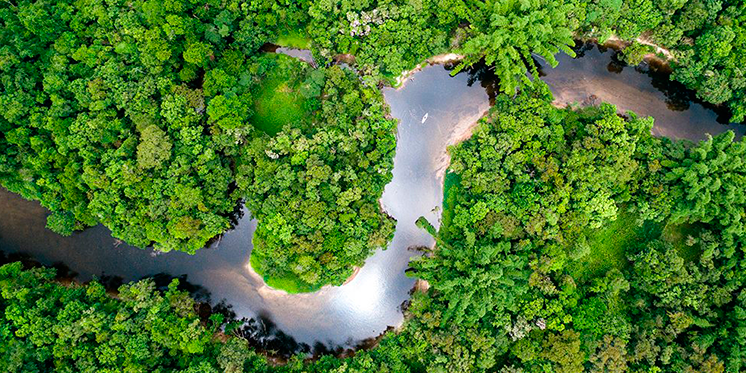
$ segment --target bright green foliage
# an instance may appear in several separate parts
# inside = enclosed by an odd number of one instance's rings
[[[588,32],[589,36],[598,37],[602,40],[608,39],[613,32],[612,27],[618,23],[621,7],[627,3],[623,0],[607,0],[585,1],[577,1],[577,9],[584,9],[585,15],[583,26],[584,31]],[[587,28],[591,30],[584,30]]]
[[[696,147],[680,152],[673,153],[671,158],[662,163],[667,170],[666,179],[673,185],[671,192],[677,203],[673,206],[672,217],[673,221],[686,220],[684,221],[708,223],[722,227],[723,240],[730,245],[736,240],[742,243],[746,242],[743,238],[746,234],[746,191],[743,187],[746,183],[746,142],[742,141],[734,142],[734,132],[728,132],[714,139],[710,136]]]
[[[375,0],[369,1],[331,0],[313,2],[308,11],[311,18],[307,29],[321,57],[325,59],[331,58],[338,54],[354,54],[356,67],[374,81],[395,76],[432,56],[446,51],[450,43],[449,35],[457,25],[464,7],[462,0],[382,1]]]
[[[311,42],[309,38],[305,35],[305,29],[298,29],[290,30],[284,29],[279,31],[279,35],[275,43],[280,46],[294,48],[305,49],[309,49],[311,46]]]
[[[731,371],[739,371],[743,364],[739,351],[743,349],[744,341],[735,341],[730,338],[732,327],[739,320],[729,316],[736,296],[741,293],[744,284],[742,278],[734,278],[727,274],[733,262],[722,261],[723,245],[714,240],[711,234],[707,233],[698,237],[696,245],[706,252],[698,263],[687,264],[670,245],[654,240],[630,257],[634,267],[629,276],[632,280],[630,294],[634,298],[630,300],[631,311],[636,320],[631,334],[630,365],[647,370],[654,366],[666,366],[669,371],[721,371],[724,365]]]
[[[240,96],[233,94],[231,95],[216,95],[209,103],[207,109],[207,113],[211,122],[224,129],[228,130],[241,128],[246,126],[247,121],[250,111],[249,106],[250,102],[249,95],[245,94]]]
[[[75,219],[73,214],[66,212],[62,211],[58,211],[49,215],[47,218],[47,228],[61,235],[65,236],[69,236],[74,232],[75,228]]]
[[[263,66],[266,70],[255,90],[254,114],[250,119],[254,126],[270,135],[274,135],[281,131],[285,125],[290,125],[307,120],[315,108],[308,100],[320,96],[320,88],[323,87],[325,70],[321,69],[312,70],[304,63],[293,58],[282,55],[271,55],[262,58]]]
[[[137,162],[138,166],[144,169],[159,168],[163,167],[164,163],[168,161],[171,155],[171,144],[165,132],[155,125],[150,125],[143,129],[140,138],[140,142],[137,147]]]
[[[0,268],[0,371],[109,371],[458,372],[481,371],[737,372],[746,369],[746,294],[744,290],[745,144],[728,133],[694,145],[651,138],[649,119],[619,117],[610,104],[579,110],[553,108],[547,88],[530,82],[534,54],[555,65],[554,55],[571,44],[573,34],[605,39],[614,34],[628,41],[642,35],[672,52],[675,79],[694,89],[706,101],[729,106],[736,121],[746,117],[746,3],[742,0],[370,0],[185,2],[138,0],[129,3],[13,0],[0,4],[0,184],[51,209],[47,227],[63,235],[100,223],[131,244],[192,252],[229,227],[227,216],[241,197],[259,221],[251,263],[270,285],[292,292],[311,291],[325,284],[339,284],[377,247],[386,246],[395,223],[382,212],[378,200],[391,175],[395,127],[375,86],[435,54],[453,51],[468,55],[460,69],[483,59],[496,70],[503,90],[517,97],[500,96],[471,139],[453,149],[441,230],[421,219],[417,225],[436,236],[437,250],[413,262],[414,275],[430,283],[429,291],[414,293],[402,330],[385,335],[377,348],[343,359],[327,356],[306,364],[298,357],[271,369],[238,339],[214,339],[217,318],[208,328],[194,315],[194,302],[172,285],[163,295],[148,281],[123,286],[117,299],[108,297],[100,284],[60,286],[48,270],[22,271],[17,263]],[[253,57],[261,45],[272,40],[299,46],[309,43],[322,67],[339,53],[354,64],[359,75],[337,66],[315,69],[283,56]],[[638,42],[625,52],[629,62],[638,62],[651,48]]]
[[[743,68],[746,61],[746,3],[742,0],[725,2],[715,20],[690,31],[686,30],[685,34],[695,38],[693,46],[682,41],[677,46],[680,57],[677,62],[673,77],[677,80],[696,90],[699,97],[715,104],[727,104],[733,110],[733,120],[740,121],[746,119],[746,72]],[[691,9],[695,5],[690,5],[685,9]]]
[[[176,371],[222,372],[263,371],[267,366],[266,361],[249,350],[246,344],[234,339],[224,344],[213,337],[220,323],[219,318],[211,318],[209,327],[195,315],[195,303],[186,292],[177,290],[178,280],[174,280],[163,294],[155,290],[152,280],[120,286],[117,298],[110,297],[103,286],[95,281],[83,286],[75,285],[65,286],[54,282],[54,270],[48,269],[23,270],[18,262],[0,267],[0,369],[4,372],[42,372],[51,371],[106,372],[124,371],[131,372]]]
[[[622,57],[627,64],[633,65],[637,65],[643,62],[646,56],[650,54],[654,54],[655,50],[653,46],[642,44],[638,42],[635,42],[622,50]]]
[[[577,333],[570,331],[572,316],[569,312],[579,297],[574,280],[563,271],[575,249],[572,244],[589,228],[600,226],[617,217],[617,202],[628,199],[630,182],[639,164],[633,159],[639,139],[649,137],[650,120],[633,118],[627,121],[617,116],[615,108],[609,105],[577,111],[553,108],[545,85],[538,85],[512,99],[501,95],[489,115],[482,121],[471,139],[453,148],[451,171],[457,174],[459,182],[449,186],[449,208],[437,237],[437,249],[432,257],[423,257],[411,263],[417,276],[428,281],[432,289],[427,295],[414,298],[407,332],[438,351],[434,356],[417,356],[429,370],[466,371],[492,368],[511,349],[529,364],[549,364],[559,371],[575,371],[584,360],[576,351],[581,347]],[[556,331],[535,335],[540,339],[520,341],[542,329]]]
[[[541,92],[534,97],[522,93],[516,102],[498,101],[494,117],[487,119],[475,133],[474,139],[454,149],[451,170],[461,176],[461,186],[472,193],[495,194],[485,202],[485,213],[476,214],[477,203],[468,208],[455,206],[454,227],[444,228],[448,234],[461,234],[468,238],[468,231],[489,233],[489,227],[479,227],[482,219],[491,226],[496,220],[501,228],[492,234],[502,234],[511,237],[521,237],[527,234],[544,239],[566,240],[568,234],[579,233],[583,227],[597,228],[617,215],[616,201],[626,199],[630,182],[637,168],[637,162],[632,158],[638,138],[648,136],[651,121],[634,117],[629,122],[616,115],[616,108],[607,104],[577,112],[557,110],[547,103],[545,88],[540,88]],[[466,230],[458,233],[453,229]]]
[[[198,66],[203,66],[207,62],[210,57],[214,57],[210,46],[204,43],[200,42],[196,42],[187,44],[186,49],[183,53],[184,60],[188,63],[191,63]]]
[[[378,201],[385,185],[391,180],[392,159],[395,148],[395,121],[384,118],[386,111],[379,91],[362,86],[351,71],[334,66],[326,70],[320,109],[317,114],[293,127],[287,126],[266,144],[264,139],[258,138],[246,149],[238,175],[238,187],[247,195],[246,204],[260,223],[254,235],[253,267],[271,283],[296,282],[295,289],[312,289],[324,284],[341,284],[351,273],[353,264],[360,266],[376,247],[384,247],[393,233],[394,222],[382,212]]]
[[[247,36],[257,28],[241,21],[259,11],[239,10],[239,3],[206,4],[152,1],[125,3],[93,1],[78,3],[64,1],[9,1],[0,6],[0,61],[0,102],[5,108],[0,119],[0,184],[26,198],[35,199],[54,212],[48,226],[63,234],[102,222],[115,236],[141,248],[153,244],[159,249],[193,252],[229,227],[228,216],[238,199],[229,194],[234,175],[229,155],[236,152],[228,147],[244,142],[251,128],[246,119],[251,101],[245,81],[232,80],[218,89],[204,90],[199,86],[204,73],[206,89],[215,70],[236,74],[246,59],[241,50],[252,51],[263,42]],[[192,190],[190,202],[184,203],[181,192]]]
[[[483,59],[489,65],[494,66],[496,75],[500,80],[500,89],[504,92],[513,93],[520,83],[529,83],[527,72],[531,72],[535,79],[537,76],[532,54],[536,54],[547,60],[551,66],[556,66],[557,62],[553,56],[561,50],[568,54],[575,56],[570,46],[573,45],[571,22],[573,6],[562,0],[487,0],[476,8],[469,19],[472,23],[470,33],[475,34],[464,42],[462,50],[468,57],[454,72]]]
[[[515,297],[521,295],[515,288],[526,285],[529,273],[525,269],[527,264],[525,258],[510,252],[511,246],[509,242],[503,242],[490,245],[470,246],[459,241],[455,247],[450,247],[443,242],[439,247],[438,256],[432,260],[417,262],[413,267],[421,271],[419,277],[429,282],[431,286],[439,290],[442,296],[448,300],[448,308],[443,315],[442,324],[452,321],[465,325],[476,325],[488,312],[500,315],[502,309],[509,307],[516,301]]]
[[[436,235],[436,251],[413,262],[414,275],[429,282],[429,291],[415,292],[407,309],[407,320],[399,332],[386,334],[376,348],[345,359],[328,356],[306,364],[296,356],[284,366],[270,368],[238,339],[217,342],[193,314],[193,302],[172,287],[164,296],[154,292],[149,281],[121,287],[118,301],[107,297],[100,285],[64,287],[50,281],[50,271],[21,271],[17,264],[0,268],[0,358],[10,371],[43,370],[49,366],[96,370],[111,364],[141,372],[158,366],[168,369],[303,372],[514,371],[543,372],[611,371],[736,372],[744,369],[746,302],[741,235],[728,233],[741,224],[733,215],[738,193],[729,187],[741,174],[742,145],[728,133],[695,146],[651,138],[649,119],[619,117],[610,104],[579,110],[553,108],[546,87],[539,85],[523,91],[513,99],[502,94],[471,139],[453,148],[447,207],[439,232],[422,218],[416,224]],[[264,157],[248,148],[245,160],[258,163],[241,171],[242,188],[259,188],[250,171],[287,169],[307,175],[321,171],[300,167],[312,156],[325,161],[320,152],[304,154],[280,144],[291,135],[302,139],[287,144],[313,144],[313,136],[328,136],[364,119],[335,115],[339,98],[355,92],[366,98],[358,110],[374,109],[379,101],[341,68],[328,69],[321,110],[311,123],[278,133]],[[271,260],[273,239],[292,240],[302,232],[292,209],[258,218],[271,235],[257,235],[256,241],[261,267]],[[585,258],[610,251],[625,253],[626,262],[575,274]],[[309,195],[294,189],[301,198],[272,193],[248,203],[303,207]],[[310,272],[277,272],[268,276],[304,291]],[[643,225],[630,228],[630,236],[598,241],[623,229],[615,224],[635,225],[635,214]],[[315,258],[289,257],[293,268],[315,265]],[[377,115],[381,136],[388,136],[394,125]],[[179,190],[183,204],[194,204],[194,190]],[[304,176],[306,189],[314,190],[314,178]],[[699,193],[710,199],[712,208],[697,201]],[[189,220],[178,223],[178,230],[189,229]],[[335,155],[349,143],[339,140]],[[715,177],[728,182],[715,189]],[[64,228],[65,216],[52,219]],[[698,253],[687,258],[681,257],[684,251]],[[331,86],[343,88],[330,95]],[[133,348],[143,342],[148,350]],[[710,173],[697,173],[705,165]]]
[[[413,261],[417,276],[429,282],[429,292],[413,296],[402,347],[406,359],[428,371],[458,371],[509,370],[572,372],[597,369],[604,371],[742,371],[746,339],[735,328],[743,324],[742,294],[745,284],[739,269],[743,264],[739,214],[744,215],[736,185],[741,185],[742,142],[733,143],[733,134],[726,134],[691,147],[650,137],[650,121],[633,116],[624,121],[609,104],[577,111],[553,108],[541,86],[510,99],[502,95],[470,139],[452,149],[452,163],[447,205],[434,254]],[[582,267],[593,262],[613,261],[605,266]],[[432,230],[432,226],[421,220],[417,225]],[[620,208],[628,209],[617,223]],[[690,223],[679,225],[673,224],[683,219]]]
[[[684,143],[666,143],[657,147],[663,150],[646,149],[644,153],[644,161],[647,165],[649,183],[642,183],[641,198],[637,198],[633,210],[638,210],[643,218],[659,221],[669,218],[672,223],[704,224],[717,228],[723,241],[730,250],[736,250],[734,244],[742,244],[745,228],[743,219],[746,212],[746,195],[740,185],[744,184],[744,156],[746,152],[746,144],[743,140],[735,141],[735,134],[729,131],[714,138],[708,135],[706,139],[695,145]]]
[[[284,56],[252,58],[263,43],[274,38],[279,23],[286,29],[305,20],[308,4],[281,1],[209,3],[158,2],[104,3],[97,0],[84,4],[63,1],[7,3],[0,5],[2,52],[0,102],[7,108],[0,118],[0,184],[52,210],[48,226],[63,235],[103,222],[116,237],[136,246],[193,252],[230,227],[228,217],[244,194],[256,216],[265,218],[257,242],[273,241],[269,250],[287,250],[288,237],[274,233],[286,231],[304,238],[293,238],[296,251],[281,254],[300,266],[292,269],[310,284],[337,282],[375,248],[386,244],[394,224],[382,215],[376,202],[389,178],[394,146],[394,123],[385,119],[380,93],[350,84],[357,79],[340,73],[327,83],[324,69],[317,70]],[[303,206],[291,205],[292,214],[273,216],[277,207],[261,201],[288,201],[288,189],[259,187],[235,191],[237,179],[253,177],[252,167],[272,164],[241,159],[262,157],[288,147],[301,149],[298,154],[279,160],[308,175],[310,188]],[[288,176],[268,167],[255,173],[273,177],[255,182],[263,185]],[[254,130],[252,123],[272,136],[286,128],[277,140]],[[321,106],[322,89],[328,97]],[[301,223],[300,232],[290,224]]]
[[[577,241],[572,243],[574,247],[571,257],[575,260],[571,272],[576,279],[591,278],[603,275],[613,269],[622,270],[627,266],[626,248],[646,239],[650,223],[639,227],[636,223],[637,215],[631,212],[620,210],[616,220],[612,221],[597,229],[588,229]]]

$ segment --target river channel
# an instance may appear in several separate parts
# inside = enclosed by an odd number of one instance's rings
[[[394,117],[399,119],[393,181],[386,187],[381,201],[383,208],[397,220],[397,231],[387,250],[377,250],[353,280],[341,287],[325,287],[313,294],[289,294],[269,288],[250,268],[249,259],[256,222],[245,209],[238,217],[236,226],[209,247],[192,256],[180,252],[162,253],[130,247],[111,237],[109,230],[100,225],[64,238],[45,229],[46,210],[36,202],[27,201],[0,188],[0,250],[11,256],[26,256],[48,265],[63,263],[82,281],[97,277],[113,283],[157,275],[163,278],[182,276],[189,283],[199,287],[202,300],[230,305],[237,316],[250,320],[245,331],[260,348],[290,351],[327,351],[342,348],[355,348],[364,340],[376,337],[389,328],[399,326],[403,319],[402,306],[409,298],[415,280],[405,275],[409,259],[418,253],[413,248],[433,245],[432,238],[413,224],[420,215],[437,224],[442,200],[442,178],[448,163],[447,146],[467,138],[474,123],[487,111],[497,86],[486,68],[477,69],[451,77],[447,65],[430,65],[413,74],[397,89],[385,88],[383,93]],[[574,103],[589,104],[606,101],[617,105],[621,111],[631,110],[657,118],[653,134],[695,140],[731,129],[743,135],[745,127],[723,124],[723,115],[695,100],[693,94],[648,66],[629,67],[618,61],[614,51],[587,44],[578,48],[579,58],[560,55],[558,68],[541,67],[541,76],[551,87],[558,105]]]

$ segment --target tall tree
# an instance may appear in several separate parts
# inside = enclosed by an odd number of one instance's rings
[[[487,64],[494,67],[496,75],[500,80],[500,88],[503,92],[514,93],[519,84],[528,82],[527,72],[531,74],[537,79],[536,69],[532,56],[535,54],[547,60],[551,66],[556,66],[557,62],[554,56],[561,50],[570,55],[575,56],[570,46],[574,44],[571,25],[574,9],[573,5],[562,0],[488,0],[479,3],[470,20],[470,37],[465,41],[461,50],[468,58],[454,70],[454,74],[484,58]]]

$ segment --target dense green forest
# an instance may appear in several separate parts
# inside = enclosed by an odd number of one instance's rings
[[[114,299],[99,282],[92,282],[84,286],[64,286],[54,281],[55,271],[50,269],[23,270],[20,262],[0,266],[0,370],[7,372],[112,372],[116,371],[149,372],[181,369],[196,372],[221,372],[254,371],[267,366],[266,360],[258,356],[237,339],[231,338],[222,344],[214,334],[223,321],[218,313],[203,323],[195,312],[195,303],[186,292],[178,290],[178,280],[174,280],[163,293],[157,291],[152,281],[143,281],[121,286]]]
[[[455,72],[481,61],[493,68],[503,92],[470,139],[451,149],[442,224],[437,232],[424,218],[417,223],[436,237],[437,248],[412,262],[412,275],[429,283],[429,290],[414,293],[401,329],[386,333],[375,348],[344,358],[328,356],[309,362],[298,356],[280,366],[249,347],[219,313],[200,319],[195,302],[174,283],[162,292],[149,280],[125,285],[110,295],[100,283],[62,285],[50,269],[24,269],[18,263],[0,267],[0,367],[4,371],[108,371],[457,372],[480,371],[521,372],[736,372],[746,369],[745,223],[746,215],[746,143],[729,132],[696,144],[650,136],[653,119],[618,115],[614,106],[555,108],[547,87],[538,79],[534,55],[555,64],[558,51],[569,53],[574,38],[620,38],[631,43],[625,53],[632,62],[663,47],[676,80],[695,90],[703,100],[729,109],[735,122],[746,118],[746,3],[742,0],[463,0],[183,1],[9,0],[0,4],[0,185],[51,210],[47,227],[63,235],[101,223],[130,245],[193,253],[230,227],[231,215],[242,200],[259,221],[251,263],[270,285],[292,292],[311,291],[325,284],[340,284],[367,256],[390,240],[395,222],[383,213],[378,201],[393,169],[396,122],[390,118],[379,88],[432,55],[449,52],[465,55]],[[319,67],[260,51],[268,41],[311,47]],[[335,60],[354,61],[351,69],[333,64]]]
[[[746,142],[735,142],[731,132],[692,146],[650,136],[651,120],[630,115],[626,120],[616,115],[616,109],[608,104],[577,110],[553,108],[547,88],[539,87],[513,99],[502,96],[471,139],[453,149],[451,184],[436,252],[412,263],[419,277],[430,282],[431,291],[413,300],[412,317],[407,326],[434,356],[412,354],[429,370],[457,371],[503,367],[503,371],[656,371],[741,371],[744,341],[741,334],[743,278],[743,213],[746,207],[742,188]]]
[[[395,139],[395,122],[387,119],[380,91],[360,84],[355,74],[337,67],[313,69],[294,61],[262,55],[258,47],[277,36],[269,29],[281,20],[293,22],[292,14],[269,12],[275,4],[218,3],[212,4],[141,2],[135,4],[40,2],[2,5],[2,103],[6,108],[0,121],[0,184],[52,210],[47,227],[64,235],[102,222],[115,236],[134,246],[193,252],[230,227],[230,216],[240,199],[245,199],[254,216],[262,221],[255,242],[258,249],[253,262],[272,283],[287,290],[307,291],[327,283],[338,284],[377,247],[385,246],[393,230],[393,222],[382,214],[377,201],[390,177]]]
[[[218,332],[223,320],[219,313],[201,321],[194,313],[195,304],[173,284],[161,295],[149,280],[121,287],[115,300],[96,281],[84,286],[63,286],[53,280],[53,270],[22,270],[18,262],[0,268],[3,353],[10,372],[47,367],[100,370],[108,368],[145,371],[157,368],[190,371],[332,371],[345,372],[466,371],[499,370],[503,372],[652,371],[740,372],[744,359],[744,297],[743,212],[746,208],[746,193],[740,187],[744,181],[746,141],[735,141],[732,132],[694,144],[651,137],[651,118],[620,117],[612,105],[562,110],[551,105],[551,95],[542,83],[523,89],[517,97],[502,95],[469,140],[453,148],[443,222],[437,233],[423,218],[417,223],[437,236],[436,250],[412,262],[415,276],[429,282],[429,291],[414,293],[402,330],[386,334],[376,348],[343,359],[329,356],[307,363],[299,356],[278,367],[253,352],[244,341]]]
[[[670,51],[674,79],[697,91],[698,96],[707,102],[726,105],[731,109],[734,121],[739,122],[746,119],[746,73],[743,69],[746,58],[746,3],[741,0],[711,1],[656,1],[646,0],[620,1],[598,2],[615,4],[613,12],[598,10],[588,14],[591,26],[583,28],[603,39],[614,33],[624,40],[632,40],[641,35],[641,41],[652,42]],[[631,49],[632,53],[654,53],[656,48],[636,42]]]
[[[452,51],[467,56],[455,71],[482,60],[493,67],[504,92],[512,92],[529,81],[525,72],[536,73],[531,55],[538,55],[554,64],[557,51],[571,52],[572,36],[606,38],[614,34],[629,40],[641,35],[673,51],[674,78],[693,88],[708,102],[730,105],[735,120],[744,119],[746,83],[741,67],[745,61],[744,2],[683,1],[655,3],[648,0],[634,1],[494,0],[482,2],[456,0],[392,1],[287,1],[173,2],[27,1],[4,2],[0,7],[0,69],[4,110],[0,119],[0,185],[50,209],[49,228],[64,235],[102,222],[115,236],[134,246],[193,252],[230,227],[230,216],[242,199],[260,221],[256,268],[287,290],[306,291],[328,283],[337,284],[390,236],[393,223],[383,216],[377,202],[388,179],[394,147],[394,130],[376,87],[434,54]],[[263,54],[259,48],[270,40],[310,46],[322,67],[316,69]],[[340,74],[322,66],[339,55],[352,55],[361,83],[350,73]],[[635,43],[629,51],[645,52]]]

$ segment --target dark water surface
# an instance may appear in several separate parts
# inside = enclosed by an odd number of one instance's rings
[[[414,281],[405,275],[409,258],[417,254],[407,248],[432,245],[432,238],[413,224],[420,215],[437,225],[442,199],[442,177],[448,164],[446,147],[468,136],[471,125],[488,109],[489,97],[497,89],[487,70],[477,70],[451,77],[445,67],[435,64],[415,73],[398,89],[385,88],[384,94],[392,115],[400,120],[393,180],[386,188],[381,202],[385,210],[398,221],[396,233],[387,251],[376,251],[352,281],[342,287],[325,287],[314,293],[293,295],[271,289],[249,268],[249,259],[256,222],[244,211],[235,228],[212,245],[193,256],[177,252],[158,254],[149,249],[142,250],[122,244],[111,237],[108,229],[100,226],[64,238],[45,229],[46,210],[35,202],[26,201],[0,188],[0,250],[8,253],[23,254],[46,264],[63,263],[85,281],[97,276],[113,283],[162,274],[166,277],[186,276],[187,281],[202,288],[213,304],[222,301],[230,305],[238,316],[254,319],[246,330],[260,347],[278,350],[323,350],[340,347],[355,347],[360,341],[373,337],[402,322],[401,306],[409,297]],[[579,47],[579,60],[562,54],[558,68],[542,68],[543,79],[551,86],[558,103],[593,103],[607,100],[622,109],[656,117],[655,134],[677,138],[701,139],[707,132],[715,134],[732,127],[742,134],[744,128],[720,124],[716,112],[694,101],[692,93],[644,67],[627,67],[615,60],[614,52],[591,47]]]
[[[314,59],[311,51],[307,49],[300,49],[296,48],[284,47],[270,43],[268,43],[263,45],[260,49],[261,51],[271,53],[277,53],[282,54],[299,59],[300,60],[306,62],[315,67],[316,63]]]
[[[541,70],[542,78],[550,87],[554,95],[556,103],[563,104],[577,103],[588,104],[607,102],[615,104],[620,112],[633,111],[641,116],[651,116],[655,118],[654,135],[676,139],[703,140],[707,133],[715,135],[732,129],[739,137],[746,133],[746,126],[729,124],[728,120],[730,116],[726,110],[718,110],[698,100],[694,92],[685,88],[681,83],[671,81],[665,67],[658,67],[645,62],[637,66],[629,66],[619,60],[617,50],[601,47],[595,44],[582,44],[574,49],[577,55],[575,59],[563,53],[558,56],[558,66],[554,68],[544,65]]]

